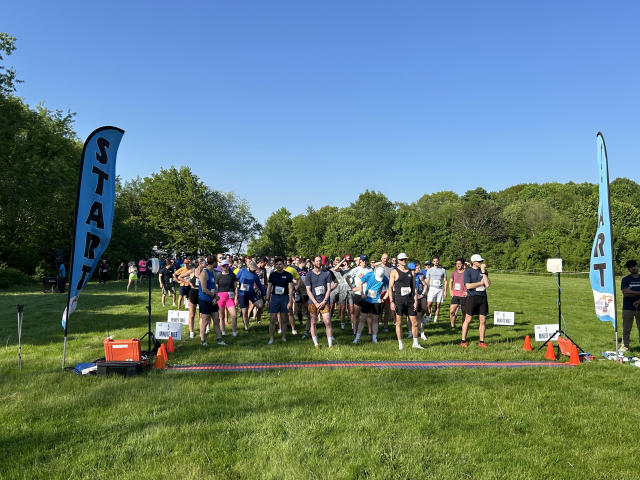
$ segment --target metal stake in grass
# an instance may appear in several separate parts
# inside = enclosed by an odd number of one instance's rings
[[[19,345],[18,352],[18,362],[19,370],[21,370],[21,333],[22,327],[23,309],[24,305],[17,305],[18,325],[18,341]]]

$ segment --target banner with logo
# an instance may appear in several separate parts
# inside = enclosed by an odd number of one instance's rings
[[[597,229],[591,253],[590,268],[590,280],[594,297],[596,314],[601,321],[611,321],[617,331],[616,319],[615,276],[613,256],[613,242],[610,203],[608,162],[605,141],[600,131],[597,135],[597,157],[599,177],[599,197]]]
[[[80,293],[91,277],[99,261],[111,238],[115,199],[116,163],[116,156],[124,131],[116,127],[106,126],[97,129],[91,133],[85,142],[81,158],[71,261],[69,273],[69,293],[67,305],[63,313],[62,325],[65,330],[65,345],[69,315],[75,310]]]

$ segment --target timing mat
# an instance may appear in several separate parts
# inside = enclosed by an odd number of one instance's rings
[[[440,369],[454,367],[461,368],[509,368],[532,367],[572,367],[569,363],[537,361],[473,361],[451,360],[449,361],[329,361],[307,362],[272,363],[215,364],[191,365],[178,365],[168,366],[168,370],[181,371],[259,371],[275,369],[329,368],[348,368],[363,367],[381,369]]]

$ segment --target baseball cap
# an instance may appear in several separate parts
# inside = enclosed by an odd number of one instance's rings
[[[363,254],[359,256],[360,260],[368,261],[369,259],[369,257],[367,255]]]
[[[431,261],[428,260],[423,263],[426,265],[430,265],[432,264]]]
[[[471,262],[482,262],[484,260],[479,254],[475,254],[471,256]]]
[[[185,259],[183,263],[186,264],[192,263],[191,262],[191,260],[187,258],[188,259]]]
[[[220,266],[229,266],[229,261],[225,259],[220,262]]]
[[[403,259],[407,259],[408,257],[406,253],[400,253],[397,257],[398,260]]]
[[[374,271],[375,279],[378,281],[382,281],[384,276],[384,268],[380,266],[377,266]]]
[[[345,256],[344,254],[344,259],[349,260],[347,261],[351,261],[352,260],[352,256],[348,254],[346,254]]]
[[[416,267],[415,263],[411,262],[413,263],[409,263],[407,267],[411,270],[415,270],[416,268]]]
[[[327,257],[323,255],[321,255],[322,263],[321,261],[322,265],[326,265],[327,263]]]

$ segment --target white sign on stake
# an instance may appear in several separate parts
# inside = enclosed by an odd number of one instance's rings
[[[558,324],[549,324],[545,325],[535,325],[535,342],[545,342],[550,339],[551,335],[558,330]],[[559,337],[561,333],[557,333],[557,334],[553,336],[552,341],[556,341]]]
[[[494,311],[494,325],[514,326],[514,322],[515,314],[514,312],[508,312]]]
[[[188,325],[188,319],[189,313],[188,311],[174,310],[169,310],[167,314],[167,322],[180,323],[184,325]]]
[[[159,340],[165,340],[169,338],[170,334],[174,340],[181,340],[182,323],[166,322],[156,322],[155,338]]]

